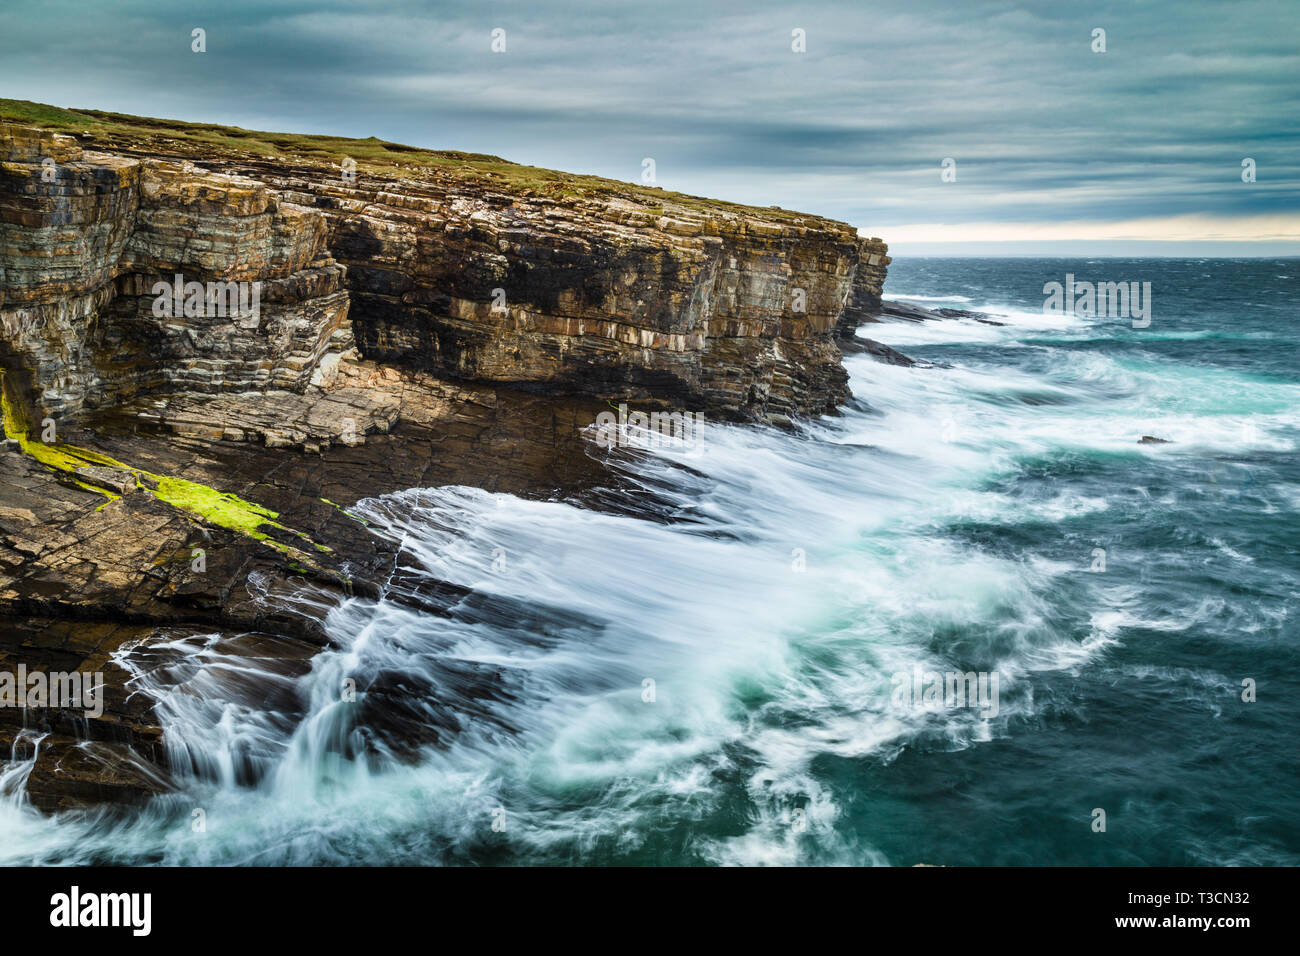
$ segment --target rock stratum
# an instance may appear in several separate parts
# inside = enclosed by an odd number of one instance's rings
[[[832,411],[849,396],[841,348],[880,309],[887,247],[832,219],[697,199],[643,186],[533,169],[478,155],[424,151],[373,140],[297,137],[0,101],[0,367],[5,437],[0,459],[0,670],[102,670],[108,685],[103,715],[88,720],[64,708],[0,707],[0,754],[30,763],[25,799],[49,812],[167,792],[179,768],[195,773],[192,757],[170,751],[149,695],[130,691],[143,672],[177,690],[194,678],[181,645],[199,638],[226,655],[271,659],[280,673],[300,672],[328,639],[321,618],[345,594],[376,595],[402,568],[399,546],[379,540],[346,510],[360,498],[413,486],[457,482],[525,495],[595,494],[604,507],[619,507],[616,472],[583,435],[609,403],[779,425]],[[243,686],[229,691],[266,705],[269,689]]]

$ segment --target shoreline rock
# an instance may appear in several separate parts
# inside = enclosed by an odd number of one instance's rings
[[[888,258],[885,245],[831,219],[706,201],[612,182],[584,194],[469,175],[454,164],[361,171],[349,182],[332,163],[299,157],[276,162],[197,149],[166,137],[71,136],[0,122],[0,369],[5,441],[0,444],[0,668],[103,669],[109,688],[105,715],[88,720],[62,710],[0,710],[0,751],[35,761],[25,787],[31,803],[46,812],[142,799],[173,788],[173,768],[149,694],[133,693],[132,674],[110,660],[119,652],[184,677],[174,642],[206,635],[233,654],[262,652],[292,671],[328,642],[323,613],[350,595],[378,597],[401,570],[401,553],[348,512],[359,499],[413,487],[460,483],[524,496],[586,498],[593,508],[620,508],[620,472],[583,434],[610,401],[779,425],[833,411],[849,397],[842,357],[862,316],[878,306]],[[157,285],[257,283],[257,314],[160,308]],[[902,353],[872,342],[863,347],[880,360],[909,365]]]

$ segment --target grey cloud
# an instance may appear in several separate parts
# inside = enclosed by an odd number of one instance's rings
[[[236,0],[206,10],[131,0],[110,4],[53,0],[8,11],[0,46],[0,92],[10,97],[252,127],[379,137],[421,145],[486,152],[525,162],[634,180],[643,156],[656,157],[662,186],[738,200],[810,209],[885,235],[890,225],[923,222],[1010,221],[1300,212],[1300,169],[1294,105],[1300,66],[1300,14],[1293,2],[1014,3],[922,0],[888,9],[849,0],[808,4],[754,2],[733,8],[682,0],[620,4],[507,2],[461,5],[394,0],[383,4]],[[1248,187],[1238,179],[1242,156],[1258,160],[1260,181]],[[193,25],[207,29],[209,53],[199,57],[188,50]],[[489,52],[489,32],[497,26],[507,29],[508,53]],[[958,183],[939,184],[939,161],[958,159]],[[790,30],[806,29],[808,53],[790,52]],[[1092,28],[1106,28],[1108,53],[1090,51]]]

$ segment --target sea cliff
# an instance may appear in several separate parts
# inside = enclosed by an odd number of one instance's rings
[[[272,134],[0,101],[0,368],[6,438],[0,456],[0,669],[101,670],[108,684],[103,715],[89,720],[63,708],[0,708],[0,750],[20,757],[42,743],[26,787],[33,804],[52,810],[166,791],[174,762],[149,700],[130,693],[123,651],[186,680],[183,662],[168,650],[180,636],[209,632],[225,653],[274,657],[287,673],[305,667],[326,638],[320,617],[345,594],[375,594],[402,569],[399,549],[374,538],[347,509],[362,497],[413,486],[461,483],[526,495],[579,494],[617,481],[584,432],[611,403],[779,425],[832,411],[848,397],[841,347],[879,305],[888,249],[843,223],[784,210],[738,206],[631,184],[540,170],[478,155],[425,151],[383,142]]]

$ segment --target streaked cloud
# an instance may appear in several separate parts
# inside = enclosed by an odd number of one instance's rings
[[[1221,217],[1197,215],[1158,217],[1111,222],[1085,220],[1060,222],[999,222],[907,224],[890,227],[895,242],[954,241],[1061,241],[1065,240],[1255,241],[1300,241],[1300,213]]]
[[[523,162],[632,180],[650,155],[666,188],[828,214],[893,241],[973,241],[1014,231],[1023,240],[1051,236],[1102,241],[1127,235],[1192,242],[1197,236],[1295,239],[1293,217],[1300,212],[1300,126],[1294,118],[1300,63],[1300,8],[1291,0],[1077,3],[919,0],[886,6],[846,0],[793,3],[758,0],[734,7],[676,0],[621,4],[500,2],[468,5],[392,0],[381,5],[335,0],[231,0],[209,11],[136,0],[102,3],[50,0],[7,10],[0,38],[0,94],[17,98],[259,128],[378,137],[425,146],[485,151]],[[188,33],[196,25],[208,31],[208,53],[191,54]],[[1257,161],[1257,182],[1242,183],[1239,165],[1246,156]],[[507,53],[489,51],[492,28],[507,30]],[[940,160],[957,159],[957,182],[940,182]],[[1092,29],[1106,29],[1107,53],[1091,52]],[[789,49],[793,28],[806,30],[807,53]]]

